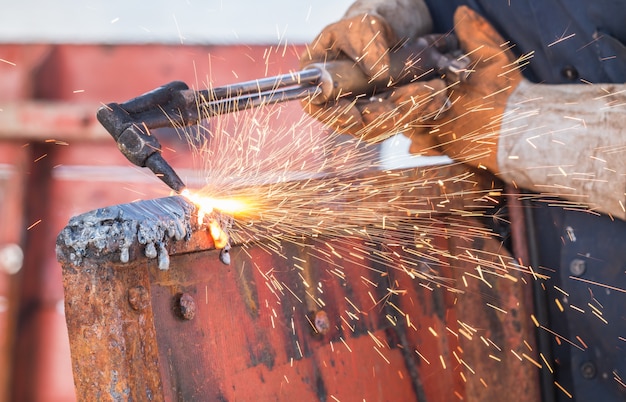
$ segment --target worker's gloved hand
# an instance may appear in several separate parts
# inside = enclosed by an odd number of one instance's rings
[[[345,18],[324,28],[307,48],[300,60],[302,66],[314,63],[322,63],[339,59],[352,59],[366,75],[384,82],[388,79],[389,57],[389,48],[397,43],[398,39],[388,23],[381,17],[365,14],[361,14],[349,18]]]
[[[341,20],[324,28],[301,57],[301,63],[304,67],[309,64],[345,58],[355,61],[367,76],[378,78],[385,82],[389,60],[388,50],[400,42],[412,38],[422,36],[432,31],[432,20],[427,6],[423,0],[356,0],[346,12]]]
[[[452,158],[475,166],[488,168],[494,173],[498,173],[497,153],[501,122],[510,95],[523,79],[517,61],[509,49],[511,45],[505,41],[485,19],[467,7],[463,5],[456,10],[454,17],[455,31],[461,47],[471,60],[470,71],[467,81],[450,86],[449,93],[451,107],[434,121],[430,130],[420,127],[407,134],[412,140],[411,153],[424,153],[424,143],[438,142],[440,150]]]
[[[431,81],[413,83],[392,89],[369,98],[349,99],[342,99],[322,105],[316,105],[305,101],[303,105],[305,110],[314,117],[325,124],[333,128],[340,133],[347,133],[370,142],[382,141],[392,135],[403,132],[411,132],[416,129],[424,129],[431,126],[431,119],[439,113],[446,103],[445,83],[441,80],[436,79]],[[425,149],[434,147],[435,143],[425,143],[431,138],[422,135],[419,139]]]
[[[427,82],[417,82],[379,94],[371,98],[340,98],[321,105],[315,105],[307,100],[303,101],[303,109],[312,116],[341,133],[348,133],[370,141],[379,141],[403,130],[412,130],[414,126],[422,124],[426,116],[435,114],[440,110],[446,99],[443,81],[435,80]],[[389,80],[389,49],[398,42],[397,36],[385,19],[376,15],[362,14],[343,19],[326,27],[312,43],[301,57],[301,66],[346,58],[351,59],[369,77],[380,86],[384,87]]]

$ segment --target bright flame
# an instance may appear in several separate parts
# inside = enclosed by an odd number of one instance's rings
[[[217,221],[213,220],[209,222],[209,232],[214,242],[216,248],[221,249],[227,246],[229,239],[228,235],[226,234]]]
[[[202,216],[211,213],[214,209],[229,215],[236,215],[241,214],[250,209],[249,203],[241,199],[231,198],[215,198],[203,195],[198,192],[192,192],[188,189],[184,189],[180,194],[199,207],[199,218],[202,211]]]
[[[215,210],[233,216],[242,213],[250,208],[249,203],[240,199],[228,198],[215,198],[202,195],[197,192],[192,192],[188,189],[184,189],[180,194],[198,207],[198,224],[202,224],[205,218]],[[228,244],[229,238],[228,234],[223,230],[219,222],[211,218],[207,229],[213,239],[216,248],[224,248]]]

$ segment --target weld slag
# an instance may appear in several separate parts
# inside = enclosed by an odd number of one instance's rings
[[[79,266],[85,258],[97,257],[119,253],[120,262],[127,263],[131,260],[130,249],[135,244],[144,245],[144,255],[148,258],[157,258],[159,270],[169,270],[170,258],[166,246],[170,240],[189,240],[193,230],[191,222],[196,220],[191,218],[197,207],[182,197],[177,196],[154,200],[148,200],[102,208],[73,217],[57,238],[57,257],[59,257],[63,246],[72,250],[67,257],[72,264]]]

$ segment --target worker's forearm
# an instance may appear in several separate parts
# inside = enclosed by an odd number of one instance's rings
[[[622,219],[626,218],[626,123],[626,84],[564,85],[549,85],[533,84],[525,81],[511,94],[502,124],[498,150],[498,167],[503,178],[521,187],[575,201]]]
[[[364,13],[378,16],[384,18],[400,39],[416,37],[432,32],[432,20],[426,4],[423,0],[357,0],[347,11],[343,18],[352,17]]]

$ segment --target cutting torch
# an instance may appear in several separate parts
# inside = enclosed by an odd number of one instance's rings
[[[302,70],[281,75],[201,90],[192,90],[184,82],[174,81],[123,103],[110,103],[103,106],[97,112],[98,120],[115,140],[120,151],[136,166],[148,168],[175,192],[180,193],[186,185],[162,156],[160,143],[150,130],[156,128],[190,126],[206,118],[265,105],[305,98],[314,104],[325,104],[341,97],[354,98],[365,95],[372,96],[387,91],[393,87],[441,76],[452,82],[464,80],[466,76],[467,58],[459,57],[458,43],[454,34],[438,35],[433,34],[408,41],[390,51],[389,79],[385,78],[383,83],[368,76],[351,60],[336,60],[307,65]]]

